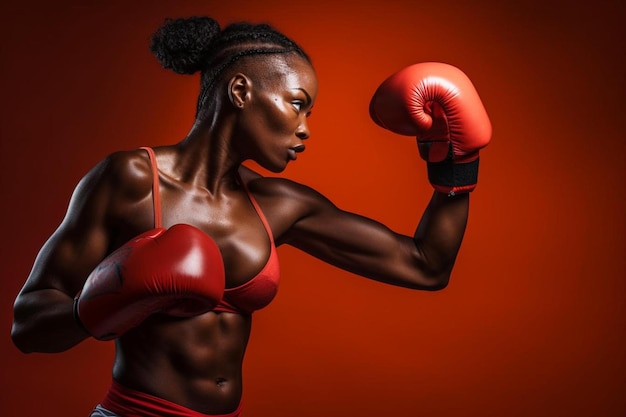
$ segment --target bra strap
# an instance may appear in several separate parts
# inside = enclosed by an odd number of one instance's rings
[[[139,149],[147,150],[151,164],[153,180],[152,190],[154,213],[154,228],[162,228],[162,220],[161,205],[159,185],[159,177],[158,173],[156,157],[154,152],[152,148],[148,147],[142,147]]]
[[[275,243],[272,231],[266,218],[256,200],[239,174],[238,173],[238,178],[239,182],[243,188],[252,204],[266,231],[269,237],[271,243],[273,248]]]

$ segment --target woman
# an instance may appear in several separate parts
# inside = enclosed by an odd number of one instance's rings
[[[234,24],[222,29],[209,17],[169,20],[153,35],[152,50],[164,66],[179,73],[202,73],[195,123],[185,138],[175,145],[113,153],[91,170],[76,187],[65,219],[42,248],[14,307],[13,342],[24,352],[61,352],[92,336],[102,339],[117,338],[112,388],[91,416],[239,416],[241,408],[242,363],[251,328],[252,312],[269,304],[278,286],[277,246],[287,243],[340,268],[393,285],[422,290],[439,290],[446,286],[464,234],[471,187],[454,189],[460,193],[435,191],[413,237],[397,234],[375,221],[340,210],[316,191],[287,179],[263,177],[241,164],[250,159],[272,172],[279,173],[304,150],[309,133],[307,122],[318,91],[317,79],[309,58],[295,43],[267,25]],[[171,252],[188,250],[202,248],[202,268],[189,267],[181,274]],[[428,157],[433,138],[420,148],[434,172],[455,163],[457,149],[442,162]],[[171,239],[164,252],[139,247],[159,239]],[[162,289],[159,271],[178,270],[167,284],[177,288]],[[140,302],[127,288],[139,282],[145,291]],[[384,126],[384,107],[377,116],[374,103],[372,117]],[[97,302],[106,291],[113,301]],[[481,144],[466,153],[474,159]],[[183,292],[178,285],[184,281],[190,285]],[[170,304],[161,302],[165,292]],[[172,306],[171,300],[184,300]]]

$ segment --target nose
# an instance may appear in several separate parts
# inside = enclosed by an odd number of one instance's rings
[[[301,122],[296,131],[296,135],[300,140],[308,139],[310,135],[310,131],[307,124],[306,119]]]

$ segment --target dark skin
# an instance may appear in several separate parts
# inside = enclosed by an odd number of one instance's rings
[[[183,222],[205,231],[218,243],[224,260],[227,287],[235,287],[250,280],[266,264],[271,245],[262,224],[238,178],[239,174],[257,200],[269,223],[277,245],[289,244],[336,267],[389,284],[419,290],[437,290],[446,287],[462,240],[468,217],[469,195],[448,196],[434,192],[413,236],[397,234],[378,222],[338,208],[316,191],[287,179],[262,177],[241,164],[251,159],[272,172],[282,172],[309,136],[307,121],[317,93],[317,80],[312,66],[300,56],[284,54],[267,60],[238,65],[225,74],[206,112],[210,117],[198,119],[184,140],[174,145],[155,148],[158,162],[164,228]],[[32,271],[15,302],[12,336],[16,346],[25,352],[62,352],[89,337],[73,319],[72,302],[91,271],[111,252],[136,235],[153,228],[152,175],[145,150],[113,153],[88,173],[75,190],[65,219],[39,252]],[[159,312],[117,339],[113,375],[121,384],[207,414],[225,414],[238,407],[242,390],[242,363],[251,328],[251,317],[230,313],[209,312],[192,318],[173,318]]]

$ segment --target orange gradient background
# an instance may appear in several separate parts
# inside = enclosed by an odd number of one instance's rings
[[[39,248],[61,221],[74,186],[89,169],[111,151],[174,143],[183,138],[191,126],[198,87],[198,76],[181,76],[161,69],[148,50],[149,37],[165,18],[208,13],[223,24],[236,20],[268,21],[299,42],[311,55],[319,75],[320,92],[311,120],[312,135],[306,151],[283,175],[315,187],[342,208],[378,219],[396,231],[411,234],[432,191],[413,139],[385,132],[368,119],[369,97],[382,80],[400,68],[420,61],[442,61],[458,66],[472,78],[492,119],[493,143],[482,153],[480,180],[473,198],[469,226],[449,288],[438,293],[416,292],[387,286],[343,272],[288,247],[280,248],[283,281],[275,303],[257,313],[245,366],[244,417],[427,416],[431,417],[626,416],[625,154],[625,12],[621,0],[576,3],[569,1],[448,1],[184,1],[28,2],[8,0],[1,7],[1,223],[4,242],[0,254],[0,342],[2,386],[0,409],[1,416],[86,416],[108,387],[114,345],[90,340],[62,354],[21,354],[9,340],[13,300],[26,279]]]

